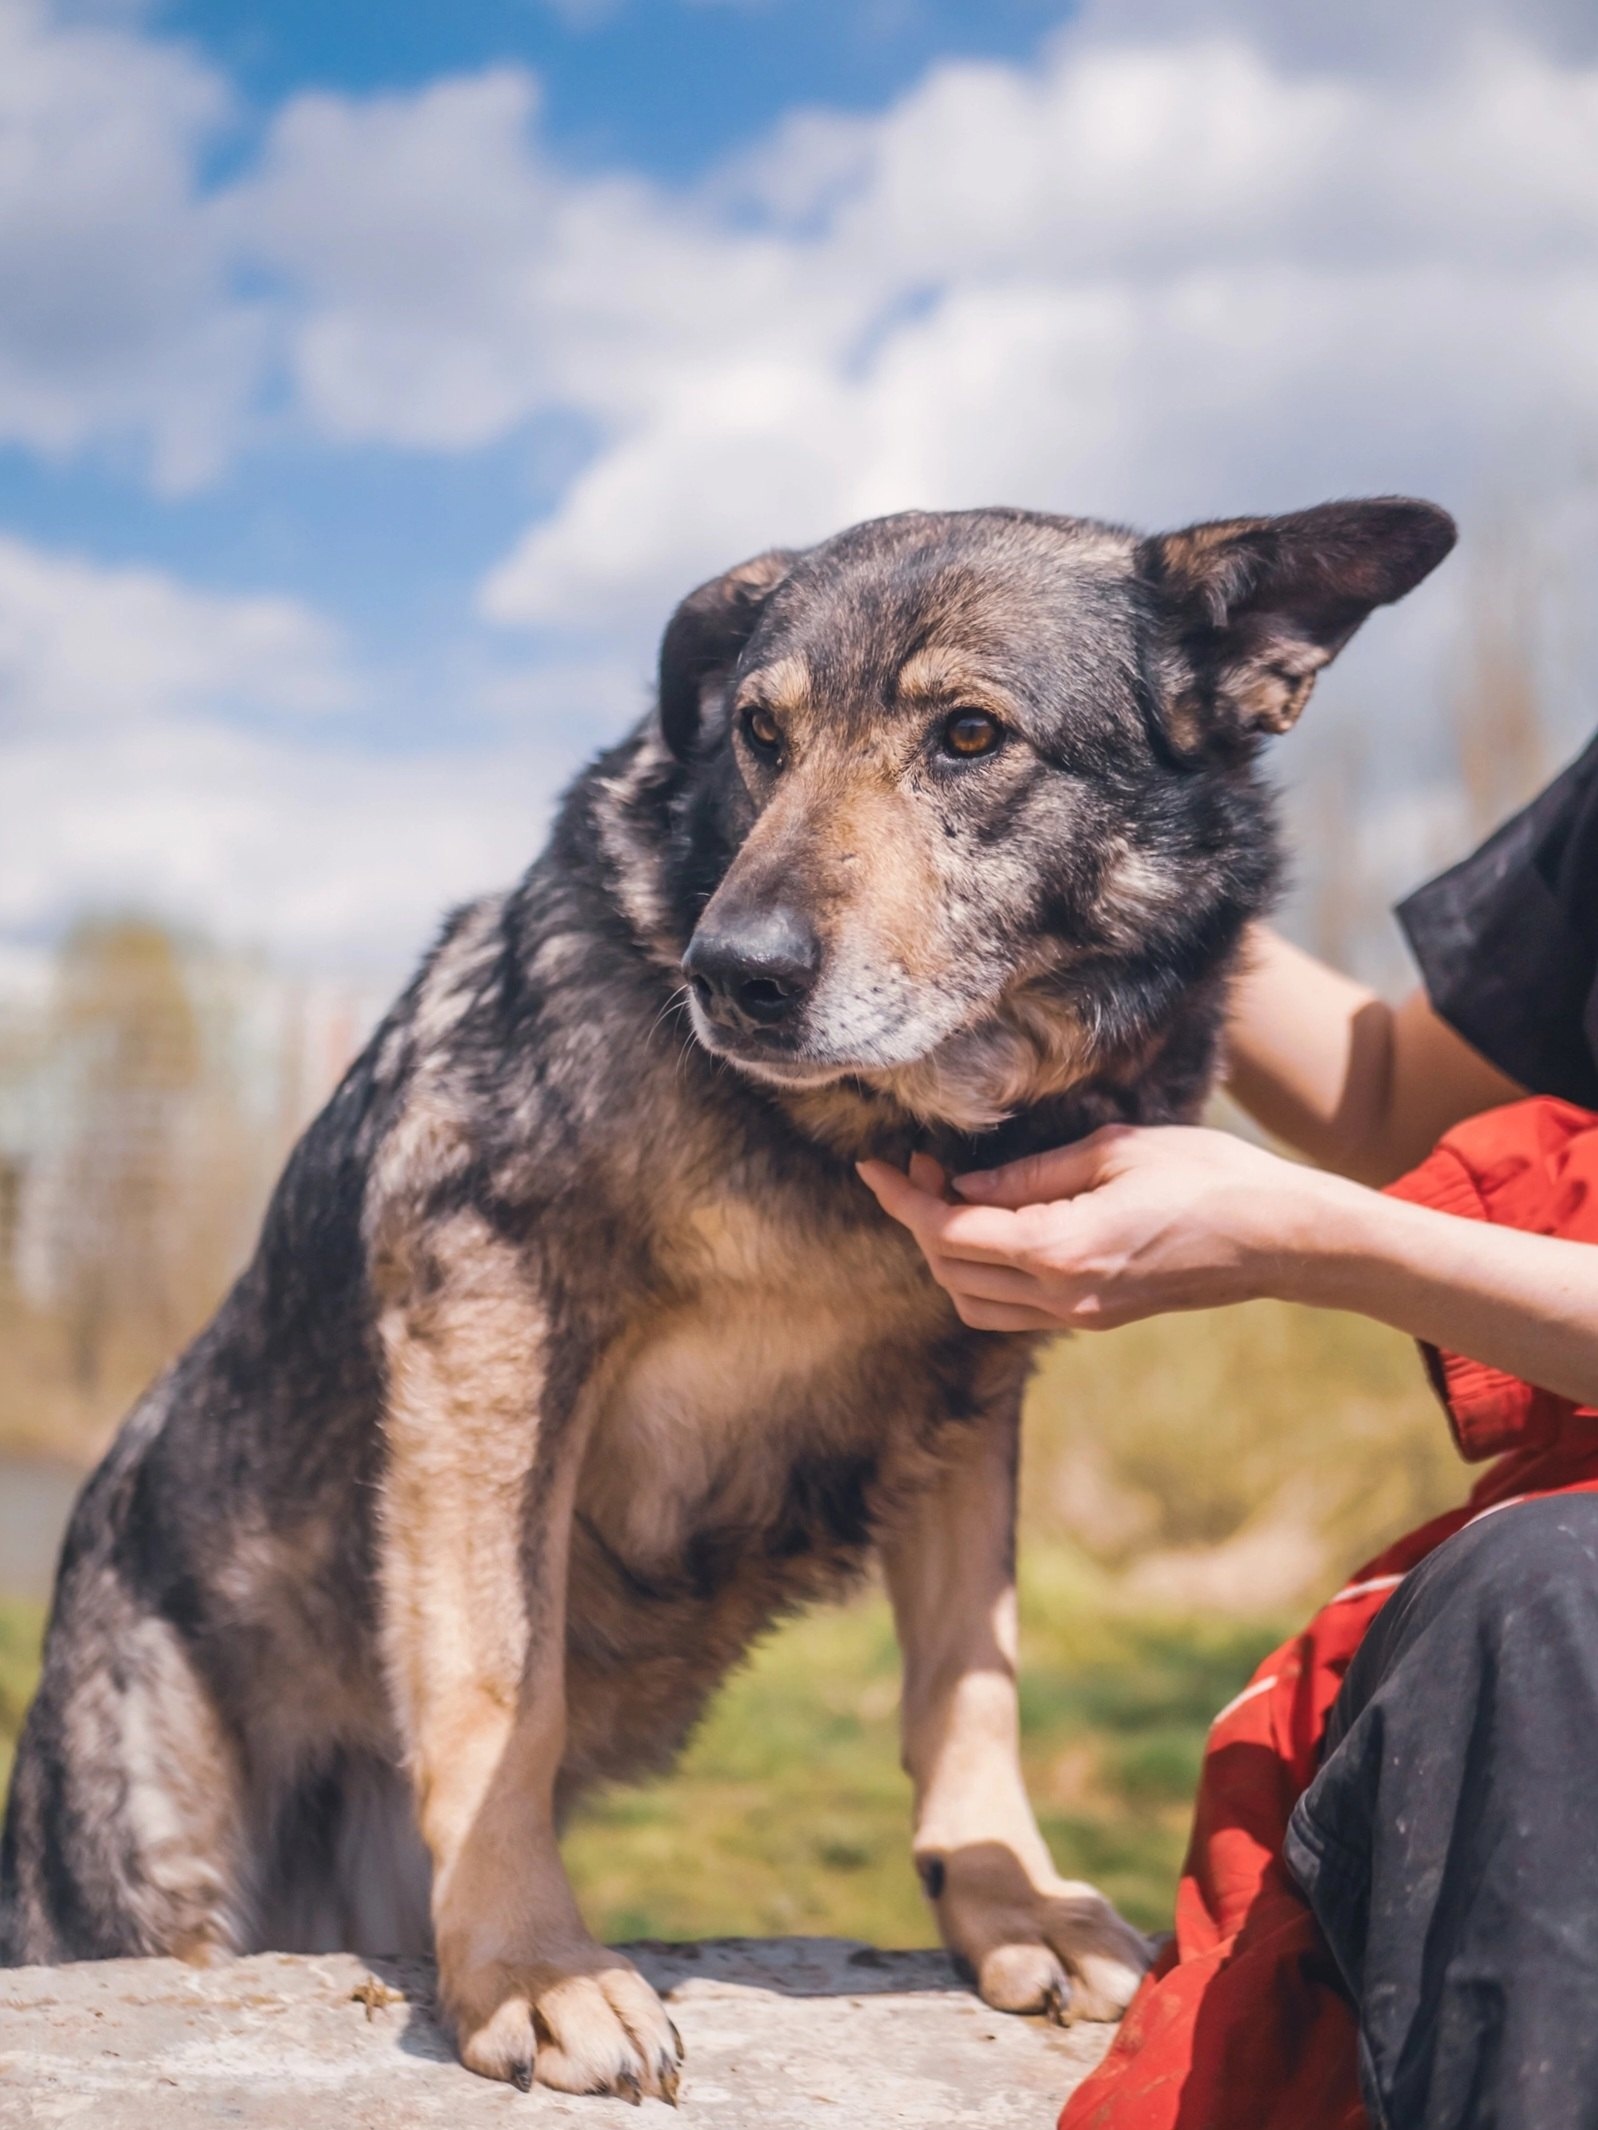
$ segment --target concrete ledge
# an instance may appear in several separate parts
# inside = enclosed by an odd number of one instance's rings
[[[530,2097],[478,2080],[459,2068],[431,2013],[432,1968],[418,1962],[265,1955],[202,1971],[171,1961],[123,1961],[0,1972],[0,2124],[11,2130],[92,2124],[95,2130],[256,2130],[462,2130],[534,2119],[604,2130],[636,2130],[641,2113],[617,2100],[579,2100],[538,2089]],[[784,2130],[800,2125],[865,2130],[1049,2128],[1064,2098],[1105,2051],[1111,2029],[1090,2025],[1064,2030],[991,2012],[960,1982],[941,1953],[885,1953],[842,1939],[784,1939],[627,1948],[670,2004],[687,2049],[680,2122],[708,2130]],[[665,2104],[649,2101],[642,2110],[667,2123]]]

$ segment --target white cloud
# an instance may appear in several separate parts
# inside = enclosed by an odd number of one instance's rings
[[[320,437],[438,453],[489,447],[551,408],[577,413],[597,440],[589,459],[483,581],[479,610],[498,627],[531,626],[539,665],[479,689],[490,736],[383,763],[325,726],[310,743],[290,714],[336,705],[364,685],[323,621],[284,601],[220,601],[166,580],[0,546],[0,680],[16,731],[0,796],[0,925],[37,926],[78,896],[190,902],[218,924],[305,950],[419,937],[424,910],[521,862],[557,769],[633,706],[651,638],[683,589],[746,552],[910,503],[1018,502],[1158,521],[1393,487],[1433,493],[1468,514],[1492,493],[1535,493],[1594,547],[1579,491],[1598,425],[1598,65],[1581,7],[1392,10],[1369,0],[1316,16],[1248,0],[1096,4],[1030,64],[942,65],[878,115],[800,114],[697,187],[572,173],[546,145],[536,79],[508,66],[390,96],[300,95],[277,112],[243,174],[207,191],[201,161],[230,111],[225,83],[181,47],[112,23],[64,28],[26,0],[0,0],[0,279],[24,293],[0,315],[0,432],[56,453],[137,441],[169,485],[206,479],[260,417],[266,380],[287,379],[291,419]],[[1469,577],[1457,564],[1395,621],[1382,621],[1335,676],[1345,702],[1404,713],[1437,690]]]
[[[237,240],[292,280],[298,322],[291,336],[291,362],[305,409],[330,434],[445,449],[475,445],[504,432],[539,405],[549,391],[539,281],[546,223],[558,193],[531,152],[536,84],[517,69],[439,84],[415,96],[358,102],[322,95],[300,97],[276,121],[260,169],[221,209]]]
[[[291,292],[286,336],[305,411],[330,433],[446,450],[482,445],[548,405],[584,408],[615,427],[649,415],[674,382],[690,383],[719,341],[826,358],[860,315],[856,293],[837,289],[802,320],[784,306],[792,290],[791,246],[781,239],[736,234],[719,214],[628,177],[573,178],[551,161],[538,139],[539,85],[525,70],[505,66],[406,96],[359,101],[323,96],[297,98],[276,119],[257,173],[233,190],[222,210],[240,251],[272,268]]]
[[[195,717],[320,713],[348,706],[355,688],[335,630],[297,602],[279,598],[208,596],[156,570],[102,567],[79,558],[44,553],[18,540],[0,536],[0,733],[13,740],[36,728],[83,737],[160,719],[182,726]]]
[[[649,201],[589,261],[618,311],[611,362],[560,363],[573,309],[546,295],[541,364],[609,430],[610,443],[485,583],[484,610],[500,622],[642,620],[697,576],[777,537],[806,539],[872,509],[999,499],[1159,520],[1371,488],[1432,488],[1458,504],[1528,459],[1539,481],[1573,436],[1598,432],[1598,75],[1485,32],[1426,83],[1281,70],[1236,36],[1157,46],[1063,35],[1040,68],[950,66],[874,120],[803,119],[671,219]],[[734,207],[752,200],[776,222],[757,235],[735,226]]]
[[[1068,504],[1114,442],[1121,508],[1203,485],[1216,503],[1235,471],[1268,456],[1285,486],[1300,468],[1260,434],[1430,435],[1444,477],[1473,474],[1537,408],[1544,427],[1592,408],[1586,352],[1598,226],[1598,68],[1568,56],[1585,13],[1552,0],[1518,32],[1501,6],[1401,11],[1409,24],[1446,25],[1446,47],[1420,75],[1392,73],[1393,14],[1373,1],[1336,13],[1352,43],[1327,58],[1301,12],[1221,0],[1174,14],[1163,0],[1092,9],[1033,65],[944,65],[877,117],[794,116],[754,153],[689,192],[565,171],[541,142],[537,81],[511,66],[386,97],[298,96],[278,113],[254,165],[205,198],[198,159],[229,111],[226,85],[180,46],[113,26],[62,26],[32,0],[0,0],[0,275],[19,295],[0,320],[0,428],[57,451],[143,429],[167,480],[200,479],[232,445],[275,355],[291,372],[300,418],[328,435],[433,451],[481,447],[552,405],[588,414],[603,440],[602,457],[487,593],[495,615],[591,614],[625,583],[655,599],[680,541],[699,567],[733,520],[758,541],[784,511],[798,532],[837,522],[856,493],[1013,493],[1018,478]],[[1015,367],[1050,389],[1023,426],[1002,389],[987,409],[969,399],[973,376]],[[688,496],[654,490],[698,450],[716,467]],[[247,306],[227,293],[241,267],[276,284]],[[1192,426],[1183,484],[1169,479],[1171,430]],[[622,494],[642,517],[606,524],[595,501]],[[902,387],[919,408],[918,439],[896,416]]]
[[[490,444],[551,405],[586,413],[618,464],[589,474],[638,492],[650,454],[671,477],[694,439],[753,497],[819,531],[861,486],[933,484],[949,467],[936,370],[947,359],[952,421],[977,307],[987,306],[997,364],[1007,323],[1024,318],[1023,362],[1052,314],[1059,403],[1019,458],[1000,416],[955,454],[991,494],[1052,463],[1051,495],[1069,501],[1084,439],[1118,435],[1129,505],[1155,490],[1172,416],[1206,424],[1211,497],[1252,453],[1238,406],[1264,395],[1263,426],[1431,429],[1438,463],[1473,469],[1535,405],[1552,421],[1590,406],[1582,350],[1538,347],[1540,334],[1584,321],[1598,233],[1598,33],[1576,0],[1391,9],[1369,0],[1315,16],[1253,0],[1100,0],[1032,65],[943,65],[877,116],[794,115],[753,154],[685,192],[624,176],[574,176],[543,144],[537,80],[510,65],[391,96],[300,95],[283,106],[241,177],[206,191],[202,156],[232,115],[227,83],[188,49],[110,20],[67,23],[38,0],[0,0],[0,431],[54,452],[140,439],[169,485],[205,479],[236,446],[281,364],[300,420],[328,436],[445,452]],[[557,549],[562,598],[586,570],[590,601],[611,597],[624,572],[595,547],[581,485],[561,517],[526,551],[529,570]],[[929,423],[917,452],[899,438],[873,474],[885,379],[914,367]],[[1323,409],[1324,364],[1299,319],[1330,317],[1364,384]],[[491,611],[542,614],[543,594],[512,567],[494,578]],[[1477,398],[1469,433],[1440,434],[1430,378],[1446,367],[1455,408]],[[1136,359],[1104,365],[1120,319]],[[644,516],[669,525],[670,498],[653,496]]]
[[[325,619],[289,599],[211,596],[155,571],[107,568],[0,538],[0,941],[46,937],[82,907],[134,906],[195,924],[224,939],[262,944],[299,965],[365,963],[390,973],[424,943],[447,904],[516,875],[537,846],[556,784],[600,735],[593,671],[550,670],[533,680],[486,682],[478,736],[404,754],[376,753],[333,713],[361,705],[370,687]],[[12,969],[0,956],[0,992]]]
[[[1280,0],[1090,0],[1082,15],[1087,31],[1122,39],[1173,39],[1216,27],[1239,33],[1288,70],[1336,68],[1359,73],[1403,72],[1449,60],[1473,32],[1506,30],[1561,59],[1598,57],[1598,19],[1587,0],[1418,0],[1419,4],[1393,6],[1390,0],[1340,0],[1337,6],[1282,5]]]
[[[1437,51],[1387,35],[1358,69],[1343,50],[1307,54],[1236,6],[1163,36],[1151,1],[1140,19],[1103,9],[1057,37],[1036,66],[945,65],[877,117],[797,116],[750,156],[690,193],[564,177],[539,144],[533,90],[501,73],[409,106],[429,162],[450,175],[431,192],[430,265],[361,222],[360,246],[395,265],[376,300],[341,268],[300,319],[302,375],[336,342],[338,406],[485,434],[520,407],[566,404],[592,419],[602,446],[483,583],[488,618],[643,648],[684,588],[744,553],[903,505],[1009,501],[1159,522],[1394,487],[1435,494],[1470,518],[1493,494],[1530,495],[1586,528],[1571,440],[1598,439],[1598,70],[1566,39],[1517,33],[1502,12],[1479,7]],[[1390,778],[1436,784],[1438,705],[1469,592],[1468,567],[1458,564],[1398,617],[1380,621],[1325,690],[1295,774],[1314,778],[1319,732],[1335,730],[1338,701],[1388,726]],[[271,230],[276,266],[293,279],[302,223],[289,180],[297,162],[289,113],[250,213]],[[345,111],[323,143],[368,169],[360,129],[380,126],[383,158],[409,133],[404,106]],[[464,321],[488,386],[475,390],[454,343]],[[318,198],[343,196],[335,161],[319,164]],[[388,180],[360,195],[381,217]]]
[[[130,907],[163,915],[229,942],[263,946],[292,965],[374,969],[391,979],[419,952],[452,902],[515,878],[543,834],[556,765],[532,747],[393,758],[346,746],[314,749],[208,720],[191,726],[126,724],[92,751],[41,734],[9,747],[0,810],[0,931],[49,935],[82,909]]]
[[[97,442],[135,451],[148,462],[158,486],[179,491],[209,479],[234,442],[260,367],[263,323],[257,309],[230,293],[229,264],[196,186],[196,162],[230,117],[230,94],[218,75],[180,47],[110,22],[62,23],[38,0],[0,0],[0,437],[57,457]]]
[[[279,115],[260,167],[222,208],[232,241],[284,280],[289,356],[306,416],[331,433],[439,450],[483,445],[550,406],[581,412],[601,439],[594,457],[484,583],[481,606],[493,620],[641,635],[695,577],[777,537],[806,539],[871,509],[997,498],[1158,518],[1371,487],[1432,487],[1453,501],[1592,425],[1598,409],[1598,73],[1481,18],[1423,75],[1289,63],[1259,46],[1247,11],[1194,36],[1155,39],[1152,4],[1128,27],[1107,12],[1059,36],[1037,66],[950,64],[873,118],[799,115],[753,154],[689,192],[565,173],[540,143],[537,84],[512,68],[385,99],[301,98]]]

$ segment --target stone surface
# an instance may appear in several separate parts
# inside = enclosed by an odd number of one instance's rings
[[[93,2125],[95,2130],[258,2130],[464,2130],[536,2119],[608,2130],[636,2130],[641,2112],[617,2100],[575,2099],[539,2088],[527,2097],[461,2070],[430,2012],[432,1969],[415,1962],[265,1955],[202,1971],[171,1961],[124,1961],[0,1972],[0,2124],[11,2130]],[[668,2001],[687,2048],[679,2120],[686,2130],[778,2130],[827,2124],[836,2130],[1049,2128],[1062,2100],[1108,2046],[1107,2027],[1057,2028],[990,2012],[936,1952],[882,1953],[845,1940],[789,1939],[628,1948]],[[671,2119],[663,2102],[644,2101],[642,2115]]]

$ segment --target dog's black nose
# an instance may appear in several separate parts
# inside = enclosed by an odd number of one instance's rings
[[[820,967],[822,945],[813,929],[794,911],[781,905],[767,905],[698,926],[682,963],[703,1009],[717,1020],[765,1028],[776,1027],[795,1013],[813,986]]]

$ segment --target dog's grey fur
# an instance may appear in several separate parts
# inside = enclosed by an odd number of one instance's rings
[[[775,1616],[842,1587],[880,1546],[907,1648],[907,1758],[922,1798],[916,1854],[945,1931],[998,2004],[1059,2004],[1113,2012],[1137,1974],[1137,1942],[1090,1891],[1054,1880],[1015,1783],[1008,1583],[1016,1418],[1029,1344],[967,1328],[851,1172],[862,1153],[987,1163],[1115,1121],[1189,1118],[1209,1085],[1230,967],[1277,873],[1270,807],[1254,758],[1371,607],[1407,592],[1452,544],[1442,513],[1393,498],[1146,539],[1100,524],[1003,511],[893,517],[729,573],[685,600],[664,638],[659,710],[575,784],[544,854],[514,889],[461,911],[289,1161],[253,1259],[215,1319],[139,1404],[80,1499],[61,1561],[41,1685],[22,1736],[0,1856],[0,1957],[12,1962],[255,1949],[439,1947],[442,1992],[470,2064],[519,2083],[673,2093],[675,2045],[645,1986],[583,1934],[552,1848],[551,1815],[584,1789],[668,1764],[716,1684]],[[684,949],[778,905],[799,913],[821,957],[802,1011],[773,1030],[682,980]],[[952,711],[974,706],[1004,729],[991,753],[957,760],[943,742]]]

